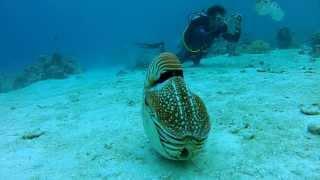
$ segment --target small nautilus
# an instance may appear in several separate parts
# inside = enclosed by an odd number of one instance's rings
[[[152,61],[147,71],[147,75],[144,87],[143,114],[143,122],[144,128],[153,148],[160,154],[168,159],[177,160],[188,160],[192,158],[202,150],[209,133],[211,127],[208,113],[204,104],[200,97],[191,92],[186,85],[183,75],[183,67],[177,56],[171,53],[162,53]]]

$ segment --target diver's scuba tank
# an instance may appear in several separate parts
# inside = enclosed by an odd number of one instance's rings
[[[192,20],[193,20],[201,16],[207,16],[205,12],[206,12],[204,9],[200,11],[195,11],[190,13],[188,17],[188,24],[190,24]]]
[[[205,10],[201,10],[201,11],[192,12],[188,17],[188,25],[185,29],[182,36],[182,43],[185,49],[191,53],[198,53],[202,51],[203,49],[203,47],[191,47],[189,43],[186,41],[187,37],[192,29],[191,30],[190,25],[195,19],[203,17],[207,15]]]

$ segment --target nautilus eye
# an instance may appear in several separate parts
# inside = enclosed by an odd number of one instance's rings
[[[162,53],[152,61],[149,67],[144,88],[143,113],[143,123],[145,131],[154,149],[166,158],[174,160],[187,160],[192,158],[202,150],[210,130],[210,125],[209,116],[202,100],[188,89],[183,77],[183,70],[182,65],[179,60],[174,54],[168,53]]]

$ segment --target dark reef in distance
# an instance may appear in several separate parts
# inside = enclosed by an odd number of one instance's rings
[[[277,41],[277,45],[279,49],[288,49],[292,47],[293,45],[293,40],[292,33],[290,29],[286,27],[282,27],[284,28],[280,28],[277,33],[276,39]]]
[[[81,73],[82,71],[81,67],[74,61],[72,59],[64,57],[58,53],[54,53],[53,55],[49,56],[41,56],[38,62],[24,69],[24,71],[13,79],[8,79],[3,75],[0,79],[0,93],[18,89],[23,88],[33,83],[44,80],[53,79],[64,79],[71,75]]]
[[[312,55],[312,56],[318,58],[316,57],[320,57],[320,32],[316,32],[318,33],[314,33],[311,39]]]
[[[42,56],[38,62],[26,68],[22,74],[17,77],[13,83],[13,89],[17,89],[25,87],[35,82],[43,80],[52,79],[64,79],[68,77],[69,75],[76,74],[80,73],[81,71],[80,67],[72,60],[65,58],[61,55],[57,53],[55,53],[51,56]]]

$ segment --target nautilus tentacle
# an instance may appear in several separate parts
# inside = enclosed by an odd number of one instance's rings
[[[150,140],[153,147],[162,155],[167,158],[175,160],[187,160],[195,156],[202,149],[210,130],[210,125],[209,116],[202,100],[188,89],[183,77],[183,70],[182,65],[177,57],[171,53],[162,53],[152,61],[148,69],[144,88],[143,115],[143,122],[146,134]]]

